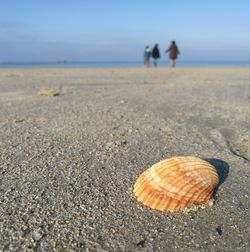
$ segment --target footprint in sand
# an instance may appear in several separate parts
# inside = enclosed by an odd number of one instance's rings
[[[233,135],[231,139],[229,139],[229,146],[232,153],[245,159],[246,160],[250,161],[250,132],[245,132],[241,133],[238,133],[234,135]]]
[[[214,129],[209,132],[209,136],[214,142],[215,143],[221,147],[228,148],[233,154],[242,158],[246,160],[250,161],[250,132],[236,132],[235,130],[229,129]]]

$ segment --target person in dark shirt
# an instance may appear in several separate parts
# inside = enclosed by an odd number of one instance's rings
[[[156,44],[155,45],[152,50],[152,56],[154,60],[154,66],[157,67],[158,65],[158,59],[160,58],[160,54],[158,46],[160,45]]]

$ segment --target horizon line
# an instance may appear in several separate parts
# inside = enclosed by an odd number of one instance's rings
[[[0,61],[0,64],[61,64],[80,63],[126,63],[139,63],[143,61],[139,60],[68,60],[64,59],[66,60],[50,60],[46,61],[42,60],[36,61],[22,61],[16,60],[18,61],[6,60]],[[229,62],[227,63],[234,62],[239,62],[250,63],[250,59],[248,60],[244,60],[236,59],[238,60],[233,59],[229,60],[217,60],[219,59],[214,60],[208,59],[210,60],[203,59],[197,60],[178,60],[178,62],[183,62],[183,63],[187,62],[187,63],[191,62],[195,62],[199,63],[204,62],[216,62],[220,63],[225,62],[223,63]],[[159,60],[159,61],[168,63],[167,60],[163,59],[165,60]]]

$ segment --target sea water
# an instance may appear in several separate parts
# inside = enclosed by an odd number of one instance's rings
[[[66,61],[62,62],[0,62],[0,68],[138,68],[143,67],[143,62],[139,61],[81,61]],[[250,67],[250,61],[185,61],[177,60],[176,67]],[[169,62],[165,61],[159,61],[158,66],[160,68],[170,67]],[[152,61],[151,67],[153,67],[153,63]]]

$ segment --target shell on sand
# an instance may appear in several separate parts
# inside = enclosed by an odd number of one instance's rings
[[[138,200],[148,207],[166,212],[170,212],[188,207],[194,205],[202,205],[208,203],[212,197],[214,189],[215,189],[219,182],[218,175],[215,168],[209,163],[199,158],[188,156],[186,157],[174,157],[160,161],[143,172],[138,178],[134,186],[134,193]]]

